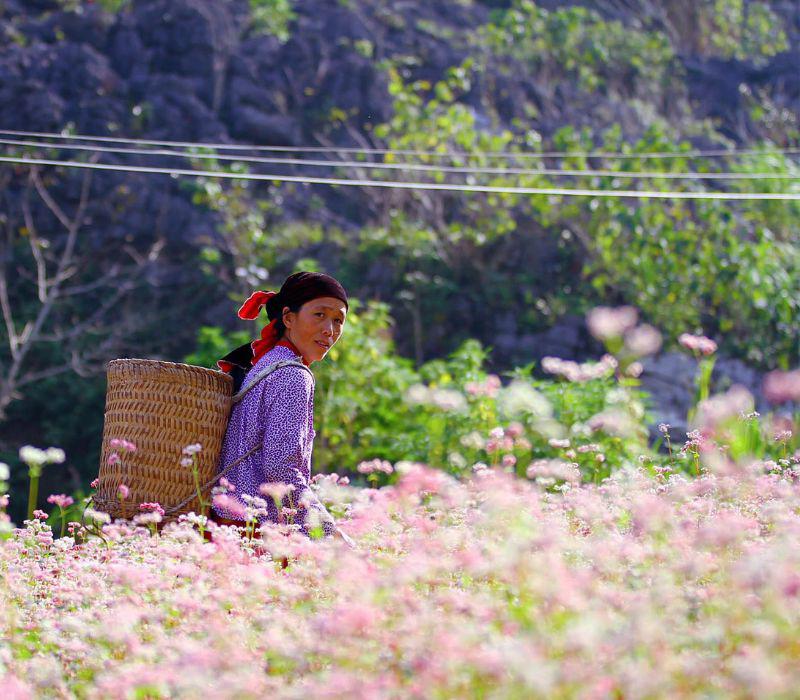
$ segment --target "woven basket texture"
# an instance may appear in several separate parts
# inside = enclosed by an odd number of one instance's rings
[[[130,518],[139,512],[139,503],[158,502],[167,512],[163,522],[168,522],[189,511],[201,512],[197,496],[175,512],[169,510],[197,491],[191,468],[180,466],[183,447],[199,442],[203,448],[197,455],[199,484],[205,484],[215,476],[230,413],[233,379],[226,373],[185,364],[145,359],[117,359],[109,362],[107,372],[107,392],[98,488],[93,500],[96,507],[115,518]],[[115,438],[132,441],[138,448],[133,453],[112,448],[109,443]],[[129,486],[129,496],[121,502],[116,493],[121,482]],[[110,465],[107,460],[116,450],[122,461]],[[208,501],[210,493],[204,493],[204,500]]]

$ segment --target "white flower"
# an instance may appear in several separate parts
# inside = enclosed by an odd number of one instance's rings
[[[91,520],[98,523],[110,523],[111,519],[109,514],[101,511],[96,510],[88,506],[84,511],[84,518]]]
[[[436,389],[430,392],[430,399],[432,404],[444,411],[452,411],[456,412],[465,410],[467,406],[466,400],[463,395],[458,391],[450,389]]]
[[[50,463],[63,463],[65,460],[65,453],[61,448],[49,447],[46,451],[29,445],[26,445],[19,449],[19,456],[21,460],[30,466],[41,466]]]
[[[507,416],[512,417],[525,413],[529,413],[538,418],[550,418],[552,414],[552,408],[547,399],[527,382],[523,380],[513,380],[500,394],[498,402],[500,410]]]
[[[465,457],[457,452],[453,451],[448,454],[448,462],[453,466],[458,469],[464,469],[467,465],[467,461]]]
[[[65,536],[58,539],[54,541],[54,547],[58,550],[65,551],[73,548],[75,544],[74,538]]]
[[[29,445],[26,445],[19,449],[19,456],[22,461],[29,465],[42,465],[47,463],[47,456],[46,452],[42,450]]]
[[[480,433],[476,431],[473,431],[463,436],[459,439],[461,445],[467,448],[478,449],[482,449],[486,443]]]
[[[191,468],[193,463],[193,459],[190,457],[183,457],[180,461],[180,466],[187,468]]]
[[[614,308],[601,306],[593,309],[587,314],[587,324],[592,335],[596,338],[603,340],[619,337],[635,326],[638,318],[638,313],[635,308],[628,306]]]
[[[7,481],[10,477],[10,470],[8,465],[4,462],[0,462],[0,481]]]
[[[629,352],[637,357],[641,357],[653,354],[660,349],[662,342],[661,334],[652,325],[644,324],[628,331],[625,335],[625,345]]]
[[[187,522],[193,525],[201,526],[206,529],[209,521],[207,516],[193,512],[188,512],[190,513],[180,515],[178,519],[180,523],[181,522]]]
[[[405,397],[406,402],[412,405],[426,404],[429,400],[429,392],[427,386],[420,384],[414,384],[407,391]]]
[[[198,453],[203,449],[200,443],[194,443],[183,448],[183,454],[187,456],[191,456]]]
[[[162,522],[162,517],[160,513],[156,512],[148,512],[144,513],[139,513],[133,517],[133,522],[138,525],[156,524]]]
[[[64,463],[66,456],[64,450],[59,448],[53,447],[49,447],[46,451],[46,455],[48,462],[55,463]]]

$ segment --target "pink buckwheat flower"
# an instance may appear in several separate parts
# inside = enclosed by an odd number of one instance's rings
[[[796,402],[800,401],[800,369],[786,372],[779,370],[771,371],[764,377],[763,386],[763,392],[768,401],[773,404],[779,404],[787,402]]]
[[[246,507],[234,497],[224,493],[213,496],[212,502],[215,507],[230,514],[235,519],[239,519],[244,520],[246,515]]]
[[[678,338],[678,342],[684,347],[695,353],[706,355],[712,355],[717,349],[717,344],[709,338],[703,335],[695,335],[684,333]]]
[[[71,497],[64,494],[52,494],[47,498],[47,502],[56,505],[61,508],[67,508],[74,503],[74,499]]]
[[[644,324],[632,329],[625,334],[625,346],[629,353],[637,357],[642,357],[654,354],[660,349],[662,342],[661,334],[651,325]]]
[[[110,447],[123,450],[123,451],[134,452],[137,450],[137,446],[133,442],[123,439],[114,438],[110,440]]]
[[[159,513],[162,517],[165,513],[163,508],[158,502],[146,502],[139,505],[139,510],[143,512],[154,512]]]
[[[129,494],[129,487],[123,483],[118,486],[117,494],[119,498],[124,499],[128,498]]]
[[[522,436],[524,432],[524,427],[521,423],[517,422],[512,422],[505,430],[505,435],[506,435],[512,438],[518,438]]]
[[[199,453],[202,449],[201,443],[194,443],[183,448],[183,454],[190,457],[195,454]]]
[[[601,306],[593,309],[587,314],[587,323],[590,333],[599,340],[606,340],[619,337],[636,325],[638,317],[638,312],[634,307],[626,306],[615,308]]]
[[[259,492],[263,495],[268,496],[280,502],[287,495],[295,490],[295,486],[291,484],[287,484],[282,482],[264,482],[259,487]]]
[[[117,452],[112,452],[107,459],[107,463],[110,467],[118,464],[121,462],[121,458]]]

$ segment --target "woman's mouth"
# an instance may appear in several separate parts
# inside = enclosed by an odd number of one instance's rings
[[[327,350],[329,347],[329,345],[324,343],[320,341],[315,341],[316,343],[322,347]]]

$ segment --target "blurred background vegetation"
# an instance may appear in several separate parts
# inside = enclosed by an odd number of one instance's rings
[[[602,198],[428,191],[231,180],[4,165],[0,171],[3,299],[14,318],[0,329],[0,459],[14,465],[20,444],[59,445],[68,453],[67,466],[45,472],[43,492],[82,492],[97,472],[105,393],[104,364],[113,357],[148,357],[213,366],[219,356],[257,334],[260,326],[236,319],[237,306],[256,288],[277,288],[294,269],[322,270],[338,277],[358,304],[340,346],[318,370],[316,470],[352,472],[363,459],[420,459],[452,468],[479,458],[477,442],[460,438],[502,416],[473,397],[467,407],[444,409],[415,386],[458,389],[498,372],[507,388],[513,374],[544,395],[554,390],[540,370],[542,356],[557,355],[583,361],[603,350],[583,329],[583,316],[592,306],[629,304],[661,331],[668,352],[682,331],[706,333],[719,343],[722,354],[763,372],[800,363],[798,202]],[[336,151],[310,157],[359,161],[350,167],[236,163],[195,148],[193,158],[81,152],[6,143],[5,154],[239,172],[535,187],[798,193],[800,6],[786,0],[651,0],[576,2],[502,0],[395,3],[387,0],[9,0],[0,6],[0,128],[213,143],[389,149],[391,153],[368,156]],[[571,426],[606,408],[608,388],[601,379],[572,402],[552,401],[556,419]],[[497,169],[461,176],[369,165],[409,163]],[[751,151],[734,157],[696,156],[697,149]],[[12,470],[12,494],[24,493],[25,473]],[[546,429],[529,455],[549,455]],[[532,159],[525,154],[567,151],[572,155]],[[674,179],[687,171],[705,173],[707,180]],[[596,171],[566,178],[547,170]],[[434,154],[460,153],[446,162]],[[412,159],[397,151],[426,152]]]

